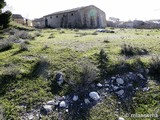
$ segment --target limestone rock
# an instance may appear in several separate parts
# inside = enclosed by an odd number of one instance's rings
[[[120,117],[119,116],[118,120],[126,120],[124,118]]]
[[[120,90],[116,92],[117,94],[121,96],[122,95],[124,94],[124,90]]]
[[[124,80],[121,78],[117,78],[116,81],[118,84],[124,84]]]
[[[84,99],[85,104],[89,104],[90,103],[89,99]]]
[[[100,97],[98,93],[96,92],[90,92],[89,94],[90,98],[91,98],[96,101],[100,99]]]
[[[100,82],[99,84],[98,82],[97,87],[102,87],[103,86]]]
[[[78,100],[78,96],[74,95],[73,97],[73,101],[77,101]]]
[[[66,107],[66,102],[65,101],[61,101],[59,105],[59,107],[64,108]]]

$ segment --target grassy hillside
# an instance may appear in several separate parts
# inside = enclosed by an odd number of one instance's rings
[[[137,91],[133,97],[131,103],[125,103],[130,105],[126,111],[125,107],[121,104],[118,104],[120,100],[113,94],[107,93],[107,97],[103,99],[100,103],[89,109],[85,119],[96,120],[114,120],[121,116],[129,120],[142,120],[143,118],[137,118],[127,117],[125,113],[140,114],[160,114],[159,107],[160,109],[160,88],[159,84],[160,80],[159,76],[160,72],[160,30],[130,29],[117,29],[105,28],[109,30],[115,31],[115,33],[95,33],[96,30],[47,29],[38,30],[34,29],[21,29],[17,28],[12,28],[2,31],[3,35],[0,36],[2,38],[0,42],[0,116],[1,116],[7,119],[20,119],[23,114],[39,107],[45,102],[54,99],[58,96],[64,96],[69,94],[75,90],[71,86],[66,84],[62,87],[52,86],[55,79],[56,72],[61,72],[64,74],[66,82],[71,77],[77,86],[80,82],[82,80],[78,78],[81,74],[81,68],[84,65],[92,65],[96,69],[97,77],[93,82],[103,82],[104,78],[101,72],[102,67],[99,67],[99,59],[100,51],[103,49],[108,59],[103,67],[106,71],[106,77],[108,77],[129,72],[139,71],[141,68],[150,70],[147,85],[151,89],[145,92],[141,90]],[[47,116],[43,116],[42,119],[57,119],[52,115]],[[147,120],[157,120],[160,118],[145,118]],[[65,112],[64,120],[67,115]],[[127,66],[122,68],[122,65]]]

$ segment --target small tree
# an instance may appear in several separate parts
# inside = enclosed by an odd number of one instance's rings
[[[4,0],[0,0],[0,26],[3,28],[7,28],[10,22],[12,13],[9,11],[5,11],[7,12],[2,13],[2,8],[6,6],[6,2]]]
[[[13,14],[9,11],[7,11],[1,14],[0,15],[0,26],[4,27],[2,28],[7,28],[8,27],[11,20],[11,15]]]
[[[107,70],[106,69],[107,67],[108,57],[104,50],[102,48],[101,50],[98,57],[98,63],[99,61],[98,65],[99,63],[98,67],[100,70],[100,76],[101,78],[105,78],[107,74]]]

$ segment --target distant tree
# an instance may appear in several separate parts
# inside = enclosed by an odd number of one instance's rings
[[[11,16],[13,14],[9,11],[5,11],[7,12],[2,13],[2,8],[5,7],[6,3],[4,0],[0,0],[0,26],[3,28],[7,28],[8,27],[11,20]]]

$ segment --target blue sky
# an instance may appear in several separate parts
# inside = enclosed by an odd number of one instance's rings
[[[134,19],[140,20],[159,19],[160,19],[160,0],[5,0],[7,3],[7,7],[4,9],[10,9],[13,13],[17,14],[21,14],[24,17],[30,19],[38,18],[48,14],[63,10],[79,7],[89,5],[94,5],[103,10],[106,14],[107,19],[110,17],[116,17],[121,19],[119,20],[136,20]]]

